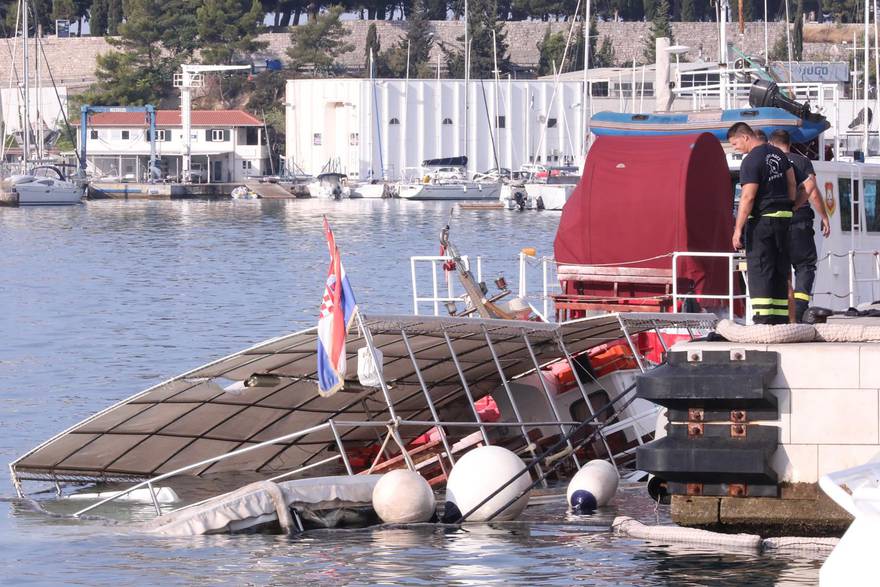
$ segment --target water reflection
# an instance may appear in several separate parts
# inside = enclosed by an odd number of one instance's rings
[[[437,254],[439,229],[451,219],[455,241],[464,253],[485,255],[486,275],[501,271],[515,284],[517,251],[524,246],[536,246],[540,254],[551,254],[559,213],[463,211],[448,204],[392,201],[103,201],[70,208],[0,209],[0,398],[0,461],[7,462],[77,421],[162,379],[272,336],[314,324],[328,261],[320,220],[325,213],[333,224],[359,304],[367,311],[410,313],[409,256]],[[265,536],[216,536],[168,539],[138,534],[108,522],[46,516],[24,501],[0,501],[0,574],[12,583],[116,585],[123,574],[145,584],[300,584],[319,581],[334,584],[478,584],[489,583],[647,585],[723,579],[740,583],[815,582],[819,563],[806,559],[688,551],[615,537],[607,530],[614,516],[623,513],[646,523],[669,522],[666,509],[657,510],[638,488],[624,487],[616,501],[589,518],[567,519],[563,502],[527,509],[524,524],[472,525],[459,529],[429,526],[312,533],[293,539]],[[8,478],[2,477],[0,495],[13,494]]]

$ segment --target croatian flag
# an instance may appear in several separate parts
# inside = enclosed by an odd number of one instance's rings
[[[318,386],[320,395],[326,397],[343,388],[346,369],[346,335],[357,311],[356,301],[342,264],[332,231],[325,217],[322,222],[330,253],[330,264],[318,322],[318,342],[317,346],[318,366]]]

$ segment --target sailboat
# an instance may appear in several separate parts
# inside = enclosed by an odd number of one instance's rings
[[[17,206],[34,205],[69,205],[81,203],[87,185],[82,181],[70,181],[58,167],[50,165],[39,165],[29,169],[30,141],[31,125],[29,104],[30,94],[28,71],[29,62],[28,45],[28,9],[26,0],[19,0],[19,10],[22,26],[23,50],[22,54],[23,80],[22,161],[21,166],[23,173],[10,176],[0,181],[0,204]],[[36,48],[38,39],[34,39]]]

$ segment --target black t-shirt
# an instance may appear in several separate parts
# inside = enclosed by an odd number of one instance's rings
[[[790,211],[793,203],[788,199],[786,172],[792,166],[785,154],[777,148],[765,143],[753,148],[743,160],[740,169],[740,182],[743,186],[750,183],[759,184],[753,209],[754,216],[780,211]]]
[[[811,162],[807,157],[797,153],[788,153],[787,155],[795,174],[797,186],[801,186],[811,175],[816,175]],[[809,201],[795,211],[795,219],[806,219],[811,220],[815,217]]]

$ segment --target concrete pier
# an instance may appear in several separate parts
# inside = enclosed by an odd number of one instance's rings
[[[719,351],[749,355],[757,350],[779,353],[779,369],[767,387],[778,402],[778,417],[772,420],[768,416],[750,412],[744,425],[748,432],[734,439],[744,444],[764,428],[771,428],[779,442],[766,464],[777,474],[778,484],[775,496],[756,496],[732,491],[738,486],[731,485],[725,495],[709,494],[697,483],[689,483],[687,494],[672,495],[672,519],[680,525],[730,532],[749,532],[763,535],[840,536],[853,518],[826,496],[816,482],[825,474],[863,464],[880,453],[880,368],[880,342],[753,344],[721,342],[694,342],[677,344],[672,351]],[[688,426],[700,428],[708,441],[711,428],[730,428],[729,423],[702,422]],[[745,479],[740,487],[750,489],[750,482]]]
[[[239,183],[151,183],[129,182],[94,182],[89,185],[88,194],[89,199],[151,199],[206,198],[228,198],[234,188],[243,184]],[[244,183],[262,198],[273,199],[281,199],[303,197],[308,197],[308,191],[303,187],[280,183],[262,183],[254,181]]]

